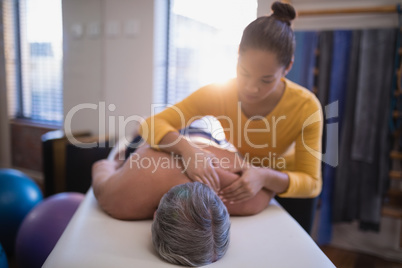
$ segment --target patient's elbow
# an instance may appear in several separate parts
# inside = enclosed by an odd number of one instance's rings
[[[250,216],[258,214],[262,211],[267,207],[267,204],[266,204],[262,206],[261,205],[257,206],[247,206],[243,211],[242,215],[245,216]]]
[[[98,205],[101,209],[103,211],[110,216],[117,219],[122,219],[123,215],[121,215],[121,209],[119,209],[118,199],[118,195],[114,194],[114,192],[111,187],[105,189],[106,186],[103,184],[94,184],[93,182],[92,186],[94,195],[97,201]]]
[[[259,213],[265,209],[268,205],[270,201],[270,197],[266,194],[259,193],[258,195],[253,198],[244,202],[236,204],[225,204],[227,207],[230,214],[230,215],[235,216],[250,216],[255,215]]]
[[[103,196],[98,196],[97,199],[98,204],[102,211],[104,212],[113,218],[120,220],[126,220],[127,216],[119,205],[116,199],[111,197],[112,196],[107,197]]]
[[[250,216],[255,215],[259,213],[267,207],[267,205],[261,206],[252,206],[240,204],[236,204],[238,205],[227,205],[228,210],[231,216]]]
[[[117,192],[116,193],[107,195],[101,195],[97,200],[100,207],[104,212],[113,218],[120,220],[137,220],[152,219],[153,212],[155,209],[152,210],[149,205],[143,203],[141,198],[136,198],[135,195],[128,195],[130,196]]]
[[[111,209],[107,208],[104,209],[105,212],[111,217],[118,220],[130,220],[131,218],[126,215],[126,214],[121,211],[123,210],[116,209],[112,207]]]

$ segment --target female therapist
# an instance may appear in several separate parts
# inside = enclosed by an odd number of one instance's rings
[[[296,17],[292,5],[276,2],[272,5],[273,15],[260,17],[245,27],[239,48],[237,70],[237,77],[225,84],[212,84],[201,88],[177,104],[147,119],[140,127],[140,134],[153,148],[180,155],[186,167],[185,171],[190,180],[205,183],[214,189],[224,201],[232,204],[245,201],[253,197],[264,187],[282,197],[315,197],[320,193],[322,184],[321,173],[321,161],[322,113],[320,103],[312,92],[284,78],[292,66],[295,47],[295,39],[290,22]],[[232,143],[247,162],[239,162],[233,171],[241,175],[237,180],[224,188],[220,188],[218,177],[214,167],[219,164],[212,161],[211,153],[193,144],[177,131],[189,125],[194,120],[207,115],[215,116],[221,123],[227,140]]]

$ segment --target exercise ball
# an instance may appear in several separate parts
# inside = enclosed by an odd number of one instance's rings
[[[6,254],[3,248],[2,247],[0,243],[0,268],[8,268],[8,263]]]
[[[23,173],[17,170],[11,169],[0,169],[0,242],[7,254],[12,255],[14,251],[15,239],[20,225],[25,217],[31,209],[44,199],[40,189],[35,182]]]
[[[31,267],[29,268],[41,267],[56,244],[79,205],[84,198],[84,195],[80,193],[59,193],[45,199],[28,214],[22,223],[17,235],[16,244],[16,260],[19,267]]]

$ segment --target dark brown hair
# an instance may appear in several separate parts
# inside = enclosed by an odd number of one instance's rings
[[[259,49],[275,53],[280,64],[286,67],[290,64],[295,48],[295,38],[293,30],[291,28],[291,21],[296,17],[296,13],[293,7],[289,4],[278,2],[274,2],[271,7],[273,14],[268,16],[259,17],[248,25],[243,32],[243,35],[240,44],[239,51],[240,53],[250,48],[253,49]]]

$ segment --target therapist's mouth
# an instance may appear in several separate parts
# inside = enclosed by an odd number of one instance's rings
[[[256,95],[245,94],[242,95],[248,100],[256,100],[260,97]]]

